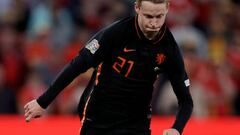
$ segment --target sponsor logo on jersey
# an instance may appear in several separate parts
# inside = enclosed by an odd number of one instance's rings
[[[93,54],[98,50],[100,46],[97,40],[95,39],[92,40],[92,41],[87,44],[85,48],[87,49]]]
[[[164,54],[160,53],[161,54],[157,54],[156,59],[156,63],[159,65],[165,61],[166,56]]]

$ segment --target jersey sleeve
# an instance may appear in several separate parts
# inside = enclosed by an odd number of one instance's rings
[[[176,119],[172,127],[173,128],[177,129],[181,134],[185,126],[191,115],[193,107],[193,103],[192,98],[189,91],[189,87],[190,83],[187,75],[185,69],[183,59],[177,44],[173,36],[169,30],[167,37],[168,39],[168,43],[170,43],[170,53],[167,61],[166,72],[168,73],[166,73],[170,81],[174,92],[176,96],[178,101],[179,109],[177,114]]]
[[[108,55],[110,53],[112,41],[114,34],[111,33],[113,28],[109,27],[102,30],[92,37],[86,45],[86,46],[81,49],[78,55],[69,62],[62,70],[58,75],[55,80],[51,83],[47,90],[37,99],[38,104],[43,108],[47,108],[48,106],[63,89],[74,80],[77,76],[86,71],[91,67],[95,67],[105,59]]]

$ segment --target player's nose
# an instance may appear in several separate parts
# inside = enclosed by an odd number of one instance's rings
[[[156,19],[152,19],[150,23],[150,27],[153,29],[155,29],[157,26],[157,20]]]

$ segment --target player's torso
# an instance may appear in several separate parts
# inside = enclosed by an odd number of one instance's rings
[[[104,120],[105,122],[109,120],[130,118],[139,117],[147,117],[149,113],[151,97],[152,97],[153,84],[156,78],[157,74],[164,70],[164,64],[167,58],[166,46],[164,46],[165,42],[166,42],[164,38],[157,44],[145,41],[139,39],[133,31],[133,28],[129,28],[118,40],[115,40],[114,48],[112,50],[110,54],[101,65],[97,76],[97,83],[92,94],[90,105],[88,109],[88,115],[93,118],[100,119]],[[97,111],[97,114],[93,113]]]
[[[155,45],[147,42],[143,42],[139,40],[129,40],[131,41],[126,41],[124,42],[118,47],[114,49],[111,56],[108,61],[104,62],[102,66],[102,70],[107,69],[109,70],[105,71],[101,71],[103,72],[107,72],[112,74],[110,75],[122,77],[128,79],[143,81],[150,81],[150,82],[154,81],[157,74],[163,71],[164,67],[164,63],[167,57],[165,56],[167,55],[165,49],[164,44],[160,45]]]

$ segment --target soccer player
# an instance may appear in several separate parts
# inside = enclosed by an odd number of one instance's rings
[[[81,49],[78,55],[67,65],[53,82],[45,93],[38,98],[29,102],[25,106],[25,113],[26,121],[42,116],[45,110],[58,94],[77,76],[92,67],[96,69],[90,82],[81,99],[79,107],[79,112],[82,122],[81,135],[150,135],[151,106],[150,103],[152,96],[153,84],[159,74],[163,73],[167,74],[172,86],[178,100],[179,108],[176,119],[171,128],[164,130],[163,135],[180,135],[189,119],[192,112],[193,104],[189,89],[189,80],[185,71],[184,64],[177,44],[169,29],[166,25],[165,20],[169,6],[169,0],[137,0],[135,4],[136,16],[126,18],[116,22],[105,28],[92,37],[85,47]]]

